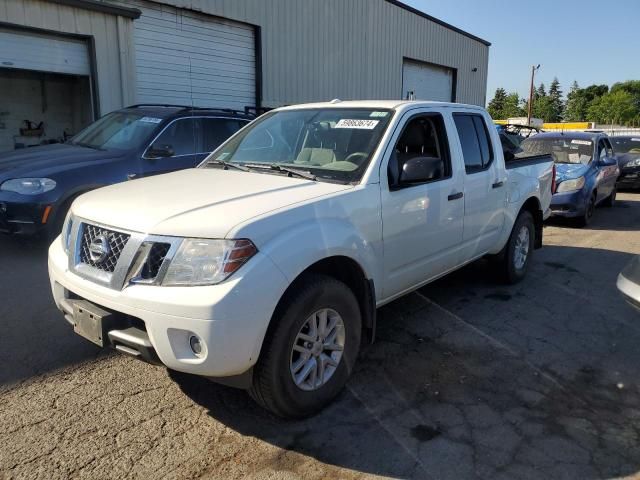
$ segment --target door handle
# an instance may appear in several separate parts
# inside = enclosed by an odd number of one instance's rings
[[[502,187],[504,185],[504,181],[498,181],[494,183],[493,182],[492,188],[494,189]]]
[[[463,192],[459,192],[457,193],[456,193],[448,195],[448,201],[451,201],[463,198]]]
[[[137,175],[136,173],[129,173],[131,174],[127,174],[127,179],[130,180],[134,179],[138,176]]]

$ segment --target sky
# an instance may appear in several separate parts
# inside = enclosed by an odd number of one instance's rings
[[[640,79],[640,0],[540,0],[533,1],[511,0],[402,0],[407,4],[490,42],[487,102],[492,98],[497,87],[503,87],[509,92],[517,91],[521,97],[528,97],[531,65],[542,64],[536,75],[536,85],[543,81],[547,88],[554,77],[558,78],[565,96],[574,80],[582,87],[594,84],[612,84],[621,80]]]

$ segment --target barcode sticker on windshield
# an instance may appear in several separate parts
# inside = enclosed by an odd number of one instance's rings
[[[140,120],[141,122],[158,124],[159,123],[163,120],[162,119],[153,117],[142,117]]]
[[[369,130],[374,129],[379,122],[378,120],[372,120],[350,119],[342,119],[337,122],[334,128],[353,129],[365,129]]]
[[[383,118],[387,116],[388,114],[388,112],[384,111],[374,111],[368,116],[373,117],[379,117]]]
[[[587,140],[572,139],[571,142],[571,143],[575,144],[584,145],[591,145],[591,141]]]

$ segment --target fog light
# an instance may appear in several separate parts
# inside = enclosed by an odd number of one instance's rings
[[[197,336],[193,335],[189,337],[189,343],[192,351],[196,356],[200,356],[202,353],[202,345],[200,340]]]

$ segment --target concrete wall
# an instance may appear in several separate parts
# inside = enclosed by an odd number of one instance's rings
[[[401,99],[403,56],[457,69],[457,101],[484,106],[486,89],[489,47],[483,43],[383,0],[161,0],[158,2],[261,26],[262,36],[263,106],[269,106],[330,99],[337,97],[344,99],[368,98],[383,99]]]

